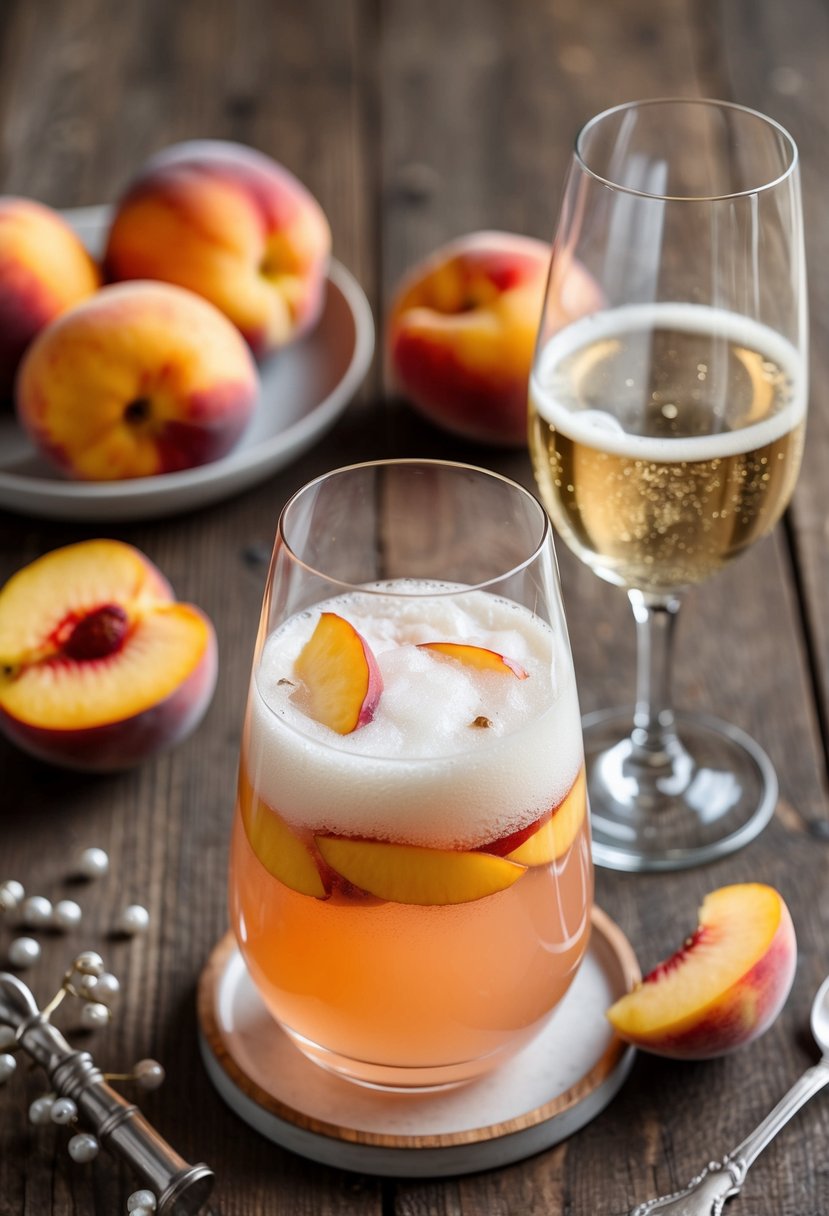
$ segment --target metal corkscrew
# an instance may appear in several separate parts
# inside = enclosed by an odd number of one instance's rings
[[[202,1210],[213,1190],[214,1172],[204,1164],[188,1165],[144,1118],[137,1106],[129,1102],[110,1086],[89,1052],[75,1050],[49,1019],[50,1008],[39,1009],[29,988],[16,977],[7,973],[0,973],[0,1026],[10,1027],[14,1032],[17,1046],[45,1070],[55,1093],[75,1102],[80,1117],[104,1146],[127,1163],[156,1196],[158,1216],[193,1216]]]

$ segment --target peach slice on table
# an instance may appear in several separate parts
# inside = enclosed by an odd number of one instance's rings
[[[168,582],[145,556],[129,545],[109,540],[94,540],[64,547],[43,556],[16,573],[0,591],[0,729],[16,744],[38,758],[69,767],[103,771],[124,768],[184,738],[201,719],[211,699],[217,672],[217,646],[212,624],[196,606],[176,602]]]
[[[587,806],[585,773],[583,767],[565,798],[535,831],[516,847],[505,854],[507,859],[532,867],[551,863],[566,853],[574,841],[585,818]]]
[[[323,858],[331,868],[355,886],[381,899],[404,904],[441,905],[471,902],[506,889],[525,873],[526,867],[505,859],[478,852],[464,852],[330,836],[317,836],[316,843]]]
[[[436,641],[418,644],[418,648],[428,650],[436,654],[453,659],[465,665],[476,669],[512,675],[522,680],[528,678],[526,670],[513,660],[490,649],[465,643]]]
[[[621,1038],[651,1052],[675,1058],[704,1059],[722,1055],[755,1039],[772,1024],[785,1003],[793,981],[797,952],[795,933],[787,906],[777,891],[764,884],[751,883],[726,886],[708,895],[700,908],[698,928],[674,954],[654,968],[636,989],[616,1002],[606,1014]]]
[[[324,899],[328,894],[317,866],[309,850],[283,819],[256,795],[247,780],[241,775],[239,786],[240,810],[247,837],[253,851],[267,871],[286,886],[302,894]]]
[[[376,660],[367,643],[350,623],[336,613],[322,612],[312,635],[296,659],[293,672],[302,685],[295,696],[297,703],[310,717],[342,735],[348,734],[372,720],[382,692],[382,679]]]

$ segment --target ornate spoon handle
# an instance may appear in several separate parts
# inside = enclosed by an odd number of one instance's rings
[[[721,1216],[725,1201],[739,1193],[749,1167],[780,1130],[807,1101],[829,1083],[829,1055],[825,1055],[819,1063],[806,1071],[753,1132],[720,1161],[713,1161],[681,1191],[639,1204],[632,1211],[630,1216],[648,1216],[652,1213],[668,1213],[672,1216]]]

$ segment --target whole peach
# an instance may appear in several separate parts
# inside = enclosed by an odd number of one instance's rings
[[[62,316],[39,335],[26,354],[17,379],[16,400],[19,420],[43,455],[74,478],[89,480],[125,479],[170,472],[207,463],[225,454],[238,441],[254,409],[258,392],[258,375],[249,350],[234,326],[212,305],[189,291],[166,284],[136,282],[106,287]]]
[[[527,389],[534,347],[542,311],[550,254],[547,244],[528,237],[496,231],[476,232],[442,246],[405,275],[395,291],[388,319],[386,346],[387,373],[391,389],[399,392],[433,422],[464,437],[484,443],[517,446],[527,443]],[[556,303],[561,325],[595,306],[599,295],[591,277],[575,262],[570,270],[567,305]]]
[[[74,303],[92,294],[101,283],[98,268],[76,234],[56,211],[30,199],[8,196],[0,198],[0,397],[10,397],[19,363],[27,347],[40,330]]]
[[[320,205],[297,178],[273,159],[253,149],[226,141],[191,141],[165,150],[145,164],[117,206],[105,253],[106,274],[113,279],[160,279],[189,289],[211,301],[239,328],[257,357],[294,341],[316,323],[322,309],[331,243],[330,227]]]

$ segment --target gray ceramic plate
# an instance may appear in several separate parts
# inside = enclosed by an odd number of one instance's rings
[[[374,325],[367,298],[353,276],[339,263],[332,260],[324,309],[319,324],[304,339],[260,364],[262,391],[258,410],[239,444],[226,456],[205,466],[157,476],[114,482],[79,482],[68,480],[41,460],[10,414],[0,416],[0,507],[35,516],[83,521],[137,520],[165,516],[216,502],[261,481],[288,464],[320,439],[346,407],[367,374],[374,350]],[[91,251],[99,254],[107,228],[109,209],[101,206],[63,212]]]

